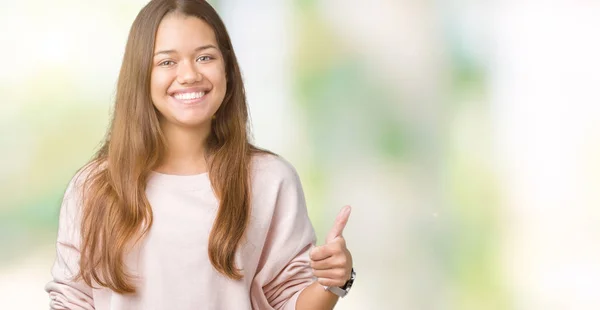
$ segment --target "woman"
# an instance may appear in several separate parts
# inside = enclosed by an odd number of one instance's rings
[[[280,157],[250,145],[247,132],[247,106],[239,67],[225,26],[212,7],[204,1],[153,0],[142,9],[131,28],[119,77],[113,118],[105,143],[92,161],[79,171],[67,188],[61,209],[57,242],[57,258],[52,270],[53,280],[45,286],[53,309],[323,309],[332,309],[339,296],[344,296],[353,280],[352,259],[341,234],[350,213],[350,207],[343,208],[323,247],[314,247],[315,234],[307,213],[301,185],[294,168]]]

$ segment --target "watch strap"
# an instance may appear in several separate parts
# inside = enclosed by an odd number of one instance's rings
[[[343,287],[329,286],[324,286],[325,289],[329,291],[342,298],[346,296],[352,286],[356,276],[356,274],[353,268],[352,268],[351,272],[351,276],[349,280],[345,283]]]

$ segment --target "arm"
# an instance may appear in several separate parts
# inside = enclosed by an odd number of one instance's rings
[[[50,309],[94,310],[94,304],[92,290],[93,289],[82,281],[73,281],[72,278],[79,272],[79,263],[80,253],[78,247],[80,241],[78,213],[81,205],[78,192],[75,184],[76,176],[67,189],[64,196],[60,211],[59,224],[56,247],[56,258],[51,272],[53,280],[46,284],[45,289],[48,292],[50,300]]]
[[[253,281],[252,298],[253,308],[286,310],[303,309],[332,309],[338,299],[336,295],[324,289],[323,285],[342,286],[349,277],[352,262],[344,242],[341,232],[349,214],[349,209],[332,230],[330,242],[322,247],[314,248],[316,241],[315,233],[309,218],[299,177],[291,165],[278,163],[274,166],[270,166],[268,170],[281,178],[277,185],[260,188],[261,197],[273,197],[267,205],[275,204],[263,248],[259,265]],[[261,180],[260,184],[267,184],[269,180]],[[314,281],[316,276],[319,282]]]
[[[251,293],[252,309],[261,309],[294,310],[300,293],[314,282],[313,275],[311,271],[309,253],[316,242],[316,236],[309,218],[300,181],[294,168],[279,157],[269,157],[262,157],[255,167],[257,173],[253,182],[255,194],[253,198],[255,208],[253,216],[260,218],[261,225],[265,231],[260,258],[255,275],[252,281]]]

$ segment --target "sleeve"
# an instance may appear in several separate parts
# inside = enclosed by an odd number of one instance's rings
[[[301,292],[314,281],[310,265],[309,252],[316,242],[316,236],[308,215],[303,191],[298,175],[291,165],[287,165],[285,176],[279,185],[275,202],[274,213],[267,234],[258,268],[252,284],[253,290],[261,290],[252,292],[252,303],[254,309],[276,309],[291,310],[295,309],[296,301]]]
[[[56,259],[52,268],[51,272],[53,280],[46,284],[45,291],[49,293],[50,303],[50,309],[73,310],[90,310],[95,309],[93,299],[92,288],[82,281],[73,281],[72,278],[79,272],[79,263],[80,255],[79,246],[80,242],[79,213],[81,205],[81,198],[76,183],[77,175],[70,183],[64,195],[60,210],[58,232],[56,246]]]

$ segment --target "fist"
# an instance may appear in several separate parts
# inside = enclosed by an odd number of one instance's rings
[[[327,235],[324,245],[313,248],[310,253],[311,265],[313,273],[319,283],[324,286],[335,286],[342,287],[350,278],[353,264],[351,254],[347,248],[345,240],[342,234],[350,216],[351,210],[351,206],[345,206],[338,215],[332,228]]]

